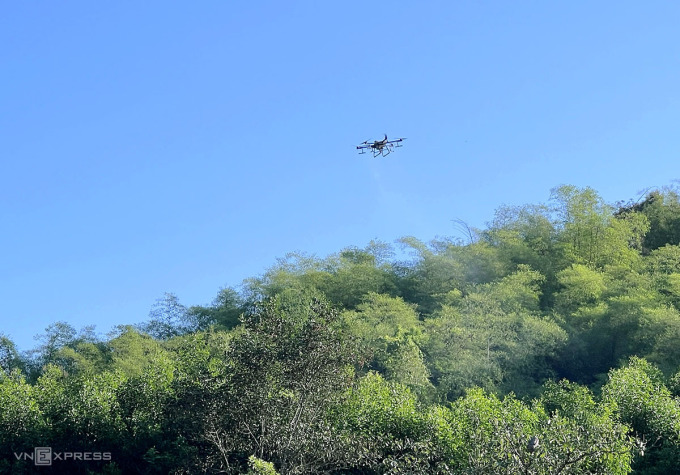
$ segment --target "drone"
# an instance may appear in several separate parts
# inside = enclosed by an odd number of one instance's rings
[[[364,154],[368,150],[372,151],[373,157],[377,157],[379,155],[384,157],[390,154],[396,146],[398,148],[402,146],[401,143],[406,138],[399,138],[391,140],[388,140],[386,133],[383,140],[369,141],[365,141],[356,147],[360,154]]]

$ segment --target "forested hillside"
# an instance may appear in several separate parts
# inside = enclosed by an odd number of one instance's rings
[[[680,472],[680,197],[673,187],[654,191],[639,201],[607,205],[595,190],[561,185],[544,204],[500,208],[485,229],[466,229],[462,238],[439,238],[427,243],[406,236],[393,245],[374,241],[364,248],[350,247],[326,258],[291,253],[260,276],[246,279],[241,287],[221,289],[211,305],[186,307],[171,293],[157,303],[145,325],[122,325],[102,340],[91,327],[79,330],[59,321],[47,328],[35,350],[21,355],[6,336],[0,340],[0,473],[33,473],[36,462],[20,455],[45,446],[58,453],[88,452],[107,455],[97,460],[54,460],[47,473],[245,473],[272,474],[339,473],[648,474]]]

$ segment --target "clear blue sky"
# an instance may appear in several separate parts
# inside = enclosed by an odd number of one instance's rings
[[[452,218],[482,228],[500,205],[546,202],[551,188],[560,184],[595,187],[607,201],[630,199],[647,187],[668,185],[678,176],[680,140],[680,3],[635,1],[575,2],[515,1],[368,2],[364,1],[44,2],[5,2],[0,15],[0,330],[26,351],[36,345],[32,337],[57,320],[79,327],[94,323],[103,334],[116,324],[141,322],[163,292],[174,292],[185,305],[209,304],[221,287],[238,285],[244,278],[258,275],[291,250],[325,256],[350,245],[365,246],[372,238],[389,242],[408,234],[425,240],[455,234]],[[405,146],[385,159],[356,154],[356,144],[383,135],[408,137]]]

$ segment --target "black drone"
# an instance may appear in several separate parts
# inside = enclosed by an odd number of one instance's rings
[[[365,141],[355,148],[361,151],[358,153],[363,154],[369,149],[373,154],[373,157],[380,155],[384,157],[390,154],[395,147],[402,147],[401,142],[406,138],[399,138],[392,140],[388,140],[386,133],[383,140],[369,141]]]

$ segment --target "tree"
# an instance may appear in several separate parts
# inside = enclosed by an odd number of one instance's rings
[[[28,473],[31,468],[26,461],[15,459],[12,454],[31,450],[36,446],[40,446],[49,425],[38,402],[37,389],[28,383],[19,370],[15,369],[11,373],[0,376],[0,453],[4,454],[0,462],[0,470],[4,473]]]
[[[25,369],[25,363],[17,350],[13,341],[6,336],[0,333],[0,376],[3,372],[7,375],[13,372],[13,370],[18,369],[24,371]]]
[[[606,289],[606,284],[605,275],[601,272],[590,268],[581,264],[572,264],[571,266],[557,273],[557,281],[559,286],[559,290],[555,296],[555,306],[557,310],[566,315],[572,314],[585,307],[597,305]]]
[[[636,464],[640,469],[647,470],[655,466],[670,468],[678,466],[668,464],[680,461],[680,401],[674,398],[664,383],[663,375],[658,369],[643,359],[632,357],[627,366],[609,371],[609,381],[602,387],[602,399],[615,409],[620,420],[629,425],[638,441]]]
[[[642,250],[647,253],[665,245],[680,245],[680,196],[676,187],[669,187],[650,192],[642,202],[625,205],[621,206],[617,214],[624,214],[632,212],[642,213],[649,220],[649,231],[645,236],[642,242]]]
[[[124,424],[124,436],[118,445],[119,454],[117,458],[124,473],[143,469],[148,473],[160,473],[204,471],[206,461],[205,452],[201,454],[201,448],[196,438],[192,438],[195,434],[182,411],[186,411],[195,402],[183,398],[177,380],[181,372],[177,360],[171,352],[156,352],[149,356],[141,372],[126,379],[117,389],[117,399],[122,420]],[[196,412],[193,417],[199,419],[192,424],[200,424],[200,412]]]
[[[541,284],[541,306],[546,308],[552,305],[552,295],[556,286],[555,275],[563,265],[565,260],[558,242],[557,222],[546,205],[527,205],[518,207],[502,207],[496,211],[493,221],[488,229],[482,233],[483,239],[498,250],[498,255],[508,268],[513,268],[518,265],[527,265],[532,269],[536,270],[545,278]]]
[[[542,381],[551,376],[550,361],[565,342],[568,335],[554,322],[540,315],[538,305],[540,295],[539,286],[543,276],[525,266],[519,266],[518,271],[492,283],[479,285],[452,306],[445,306],[431,318],[425,320],[425,337],[423,345],[427,365],[430,369],[439,393],[443,399],[452,400],[462,395],[467,387],[477,386],[493,392],[509,387],[526,394],[537,391]]]
[[[127,376],[140,376],[148,365],[149,366],[157,355],[165,352],[161,344],[150,336],[139,332],[132,326],[121,325],[111,335],[112,338],[108,341],[107,345],[109,349],[111,360],[111,369],[120,371]]]
[[[338,400],[352,381],[352,368],[359,356],[355,346],[340,330],[339,315],[324,302],[306,293],[292,290],[258,305],[253,313],[245,316],[242,325],[231,340],[226,356],[228,369],[217,389],[207,391],[215,397],[207,403],[209,409],[206,419],[205,437],[221,456],[223,468],[242,465],[250,454],[272,462],[284,473],[320,471],[347,456],[342,441],[331,430],[325,416],[329,407]]]
[[[341,252],[336,261],[331,265],[335,268],[330,277],[323,280],[317,288],[323,292],[331,302],[349,310],[355,308],[364,298],[368,293],[378,293],[394,295],[397,291],[391,268],[388,264],[378,264],[379,260],[368,251],[349,248]]]
[[[38,348],[32,351],[33,366],[38,370],[43,366],[51,362],[54,356],[59,349],[75,342],[77,333],[76,329],[71,325],[65,322],[60,321],[52,324],[47,327],[44,334],[38,335],[33,338],[43,343]]]
[[[73,372],[91,372],[100,370],[108,363],[108,357],[106,347],[95,332],[95,326],[85,326],[79,332],[71,325],[65,322],[56,322],[47,327],[44,334],[36,336],[35,339],[42,342],[39,347],[29,352],[31,358],[28,363],[30,379],[35,380],[40,374],[43,367],[49,364],[53,364],[65,370]]]
[[[138,326],[140,330],[159,340],[166,340],[175,336],[184,334],[192,330],[188,321],[187,308],[180,303],[176,295],[169,293],[165,293],[164,297],[155,303],[150,313],[150,320]]]
[[[552,190],[552,199],[555,203],[554,210],[558,218],[559,241],[568,263],[582,264],[592,268],[601,268],[606,265],[635,266],[640,258],[636,250],[649,227],[647,218],[635,212],[623,213],[618,220],[613,216],[613,208],[605,203],[601,197],[591,188],[580,189],[565,185]]]
[[[219,293],[211,305],[207,307],[199,306],[195,306],[189,307],[186,311],[186,318],[188,322],[188,327],[193,331],[203,331],[214,326],[219,329],[229,330],[235,327],[239,324],[239,317],[245,310],[245,303],[242,297],[238,292],[231,288],[223,288]]]
[[[273,464],[269,462],[264,461],[254,456],[250,456],[248,460],[248,465],[249,469],[246,475],[278,475],[278,473],[275,469]]]
[[[674,306],[680,310],[680,246],[668,244],[653,250],[645,259],[645,271],[650,275],[654,282],[654,286],[657,290],[664,301]]]
[[[369,368],[380,372],[389,380],[406,384],[417,393],[425,397],[434,389],[429,380],[429,372],[425,366],[422,353],[418,345],[422,338],[422,325],[412,304],[408,304],[401,299],[369,292],[355,311],[346,311],[342,314],[347,330],[361,340],[367,352],[372,353]]]
[[[490,282],[507,274],[508,270],[503,262],[498,257],[496,248],[484,241],[477,241],[464,246],[449,240],[435,240],[427,245],[412,237],[406,237],[399,240],[403,247],[413,253],[415,258],[412,262],[397,264],[395,270],[399,278],[397,282],[401,296],[408,302],[417,304],[420,313],[430,315],[442,305],[451,291],[458,290],[465,291],[476,284]]]
[[[36,382],[34,388],[36,401],[47,423],[42,433],[42,443],[49,446],[56,452],[113,452],[112,460],[121,459],[118,450],[124,429],[118,408],[117,389],[124,379],[121,374],[107,372],[95,375],[91,374],[74,376],[54,364],[48,364]],[[74,459],[64,464],[62,469],[74,473],[86,473],[86,469],[101,470],[109,461],[87,461]]]
[[[333,409],[333,421],[335,429],[341,432],[345,438],[353,442],[352,458],[347,464],[354,473],[424,473],[443,474],[450,473],[455,465],[454,456],[460,434],[451,427],[446,418],[446,410],[438,407],[423,407],[415,396],[405,385],[387,381],[376,372],[369,372],[350,389],[342,403]]]
[[[454,402],[451,408],[450,423],[463,436],[459,446],[459,458],[462,462],[460,473],[535,474],[578,474],[582,473],[621,474],[630,472],[630,455],[631,443],[626,434],[627,428],[613,420],[607,407],[597,405],[586,388],[566,383],[553,383],[547,385],[541,399],[528,406],[510,394],[501,400],[478,389],[470,390],[466,396]]]

